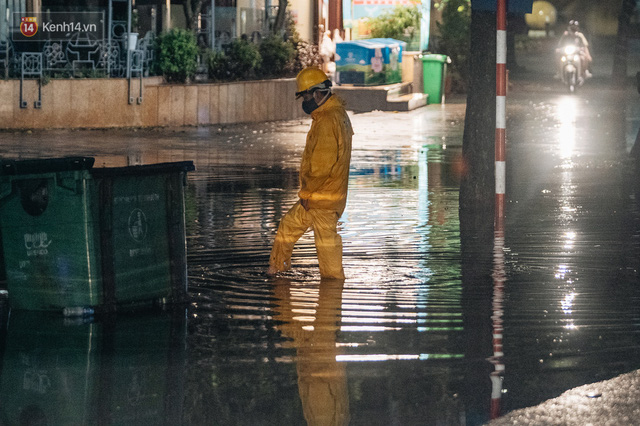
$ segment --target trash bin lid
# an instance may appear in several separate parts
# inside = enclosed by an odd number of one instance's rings
[[[443,63],[447,62],[448,63],[450,62],[450,58],[446,55],[440,54],[425,54],[427,55],[423,55],[419,58],[424,62],[439,62]]]
[[[66,157],[62,158],[50,158],[40,159],[18,160],[0,160],[0,176],[17,175],[31,174],[50,173],[79,170],[87,170],[93,167],[95,159],[92,157]]]
[[[161,173],[180,172],[186,172],[196,170],[192,161],[185,161],[121,167],[99,168],[93,168],[95,160],[93,157],[65,157],[63,158],[29,159],[30,160],[0,160],[0,176],[52,173],[81,170],[91,170],[91,175],[106,176],[135,175],[145,175]]]
[[[128,176],[136,176],[153,175],[163,173],[169,173],[186,172],[195,170],[195,167],[192,161],[182,161],[178,162],[159,163],[151,164],[119,167],[97,168],[93,168],[91,172],[92,175],[97,177]]]
[[[394,39],[392,38],[374,38],[370,39],[366,39],[372,42],[382,43],[382,44],[390,46],[395,46],[402,47],[406,46],[407,43],[403,41]]]

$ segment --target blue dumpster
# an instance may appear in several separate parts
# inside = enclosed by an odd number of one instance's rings
[[[385,81],[387,84],[400,83],[402,80],[402,54],[406,46],[406,42],[390,38],[374,38],[367,41],[381,44],[385,46],[383,53],[383,58],[385,77]]]
[[[386,79],[384,67],[384,58],[385,44],[374,42],[367,40],[357,40],[337,43],[335,56],[336,62],[336,82],[339,84],[349,84],[366,86],[377,85],[381,85],[386,83]]]

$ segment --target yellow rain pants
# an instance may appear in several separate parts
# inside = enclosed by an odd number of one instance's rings
[[[313,225],[314,237],[321,277],[328,278],[338,278],[345,279],[342,264],[342,240],[336,229],[337,222],[339,217],[335,211],[329,210],[312,209],[306,210],[298,201],[281,220],[270,257],[270,265],[274,266],[278,271],[287,271],[291,265],[291,257],[295,243]]]
[[[311,114],[312,121],[302,158],[299,177],[301,189],[298,194],[300,199],[281,220],[271,254],[270,265],[278,271],[287,271],[291,265],[291,256],[295,243],[309,228],[313,227],[321,277],[326,278],[344,278],[342,263],[342,241],[336,230],[337,222],[346,205],[353,130],[348,116],[341,100],[333,94],[329,99]]]

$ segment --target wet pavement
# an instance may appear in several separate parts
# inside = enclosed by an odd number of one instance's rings
[[[355,129],[348,206],[339,224],[344,243],[345,282],[320,281],[312,236],[305,234],[294,251],[292,272],[273,280],[263,275],[278,221],[297,197],[297,169],[309,121],[180,129],[10,132],[1,134],[5,158],[82,155],[95,156],[97,167],[188,160],[196,164],[187,186],[187,236],[190,303],[187,311],[125,315],[103,320],[71,321],[35,313],[12,312],[2,339],[3,362],[0,374],[1,421],[13,425],[22,417],[62,424],[122,423],[127,424],[249,425],[318,424],[389,425],[482,425],[494,417],[556,397],[569,389],[640,369],[640,216],[633,165],[628,156],[640,123],[636,89],[612,90],[597,75],[575,95],[569,97],[548,74],[532,73],[513,79],[508,104],[507,212],[504,240],[468,231],[458,214],[458,186],[463,169],[460,160],[465,107],[464,98],[450,98],[444,106],[434,105],[404,113],[375,112],[351,115]]]

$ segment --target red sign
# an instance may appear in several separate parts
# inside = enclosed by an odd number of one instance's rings
[[[26,37],[31,37],[35,35],[38,31],[38,27],[37,18],[33,17],[22,17],[20,25],[20,32]]]

